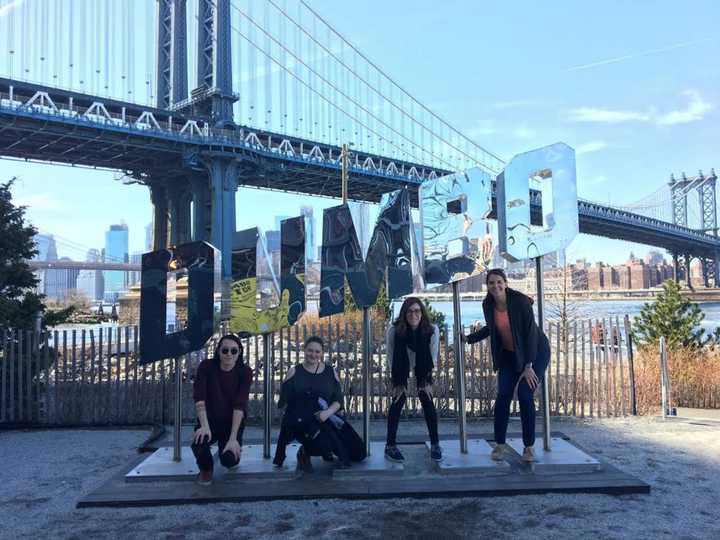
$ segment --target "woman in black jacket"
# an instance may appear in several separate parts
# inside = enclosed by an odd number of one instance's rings
[[[494,371],[497,371],[498,389],[495,405],[494,432],[496,445],[490,457],[501,461],[506,448],[506,435],[513,392],[516,386],[520,408],[524,448],[522,459],[527,462],[534,462],[535,416],[534,392],[538,385],[550,358],[549,340],[537,325],[532,308],[533,300],[518,291],[508,288],[505,273],[500,269],[488,270],[486,278],[488,293],[482,304],[486,326],[464,338],[469,343],[475,343],[489,337]]]
[[[323,361],[324,343],[322,339],[316,336],[310,336],[304,343],[304,361],[290,369],[282,386],[278,406],[286,409],[283,417],[275,455],[273,462],[278,467],[282,466],[286,456],[286,447],[293,439],[302,443],[297,455],[298,467],[305,472],[312,472],[311,456],[321,456],[325,459],[332,461],[333,454],[338,457],[338,468],[348,468],[355,455],[354,449],[348,447],[340,430],[346,421],[337,415],[343,408],[343,395],[338,375],[331,365]],[[364,459],[364,455],[355,461]]]

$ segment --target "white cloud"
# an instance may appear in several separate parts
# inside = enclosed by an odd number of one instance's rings
[[[526,140],[535,138],[537,135],[536,131],[524,125],[520,125],[512,131],[512,135],[517,138]]]
[[[56,196],[48,192],[43,192],[29,195],[15,197],[13,203],[19,206],[25,206],[32,211],[40,211],[57,210],[61,208]]]
[[[683,110],[676,110],[657,117],[657,124],[662,125],[673,125],[687,123],[695,121],[702,120],[706,113],[713,109],[712,104],[704,101],[698,92],[693,90],[689,90],[681,93],[689,98],[689,102],[687,108]]]
[[[652,122],[658,125],[673,125],[687,123],[702,120],[709,111],[713,110],[714,106],[704,100],[697,90],[687,90],[680,94],[688,98],[688,103],[686,109],[670,111],[664,114],[657,114],[653,108],[645,112],[629,110],[617,110],[593,107],[584,107],[572,109],[567,113],[567,119],[572,122],[606,123],[611,124],[630,122]]]
[[[652,118],[647,114],[635,111],[617,110],[589,107],[581,107],[569,111],[568,120],[575,122],[615,123],[634,121],[648,121]]]
[[[609,145],[604,141],[593,141],[591,142],[580,145],[575,148],[576,154],[583,154],[595,152],[604,149]]]
[[[0,7],[0,17],[7,15],[7,14],[15,8],[19,7],[23,2],[25,0],[15,0],[4,6]]]

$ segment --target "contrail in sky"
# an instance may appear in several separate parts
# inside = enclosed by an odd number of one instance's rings
[[[6,15],[15,8],[22,4],[24,0],[15,0],[2,7],[0,7],[0,17],[2,17]]]
[[[704,38],[702,39],[684,42],[664,47],[626,55],[581,65],[568,68],[563,71],[565,72],[570,72],[582,70],[620,62],[628,60],[665,52],[690,46],[714,40],[714,38]]]

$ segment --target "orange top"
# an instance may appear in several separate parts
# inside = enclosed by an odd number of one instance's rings
[[[514,348],[509,318],[508,311],[501,311],[494,309],[495,323],[501,338],[503,349],[510,351],[514,351]]]

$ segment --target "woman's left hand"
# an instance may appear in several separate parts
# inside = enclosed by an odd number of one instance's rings
[[[320,411],[319,411],[315,413],[316,418],[318,419],[321,423],[326,421],[331,415],[328,409]]]
[[[229,451],[234,455],[236,459],[240,459],[241,449],[240,445],[237,439],[231,438],[227,443],[224,448],[222,453]]]
[[[527,366],[523,372],[522,377],[524,377],[528,385],[533,392],[539,384],[539,379],[534,370],[531,366]]]

